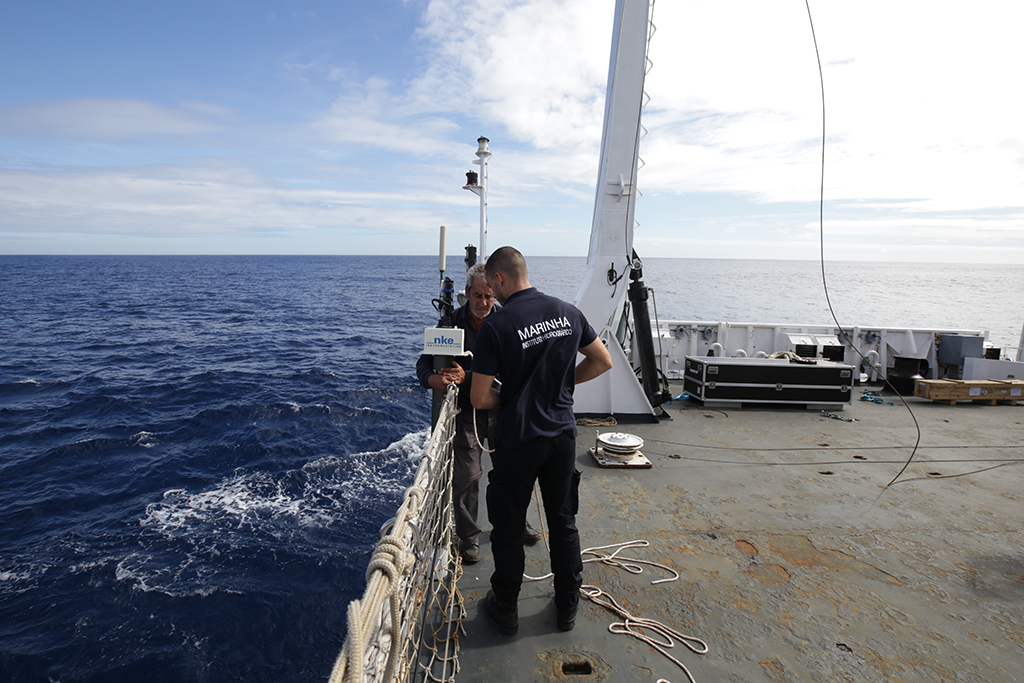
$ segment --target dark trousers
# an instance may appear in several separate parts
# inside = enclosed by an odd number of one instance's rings
[[[475,434],[473,420],[474,412],[472,408],[462,408],[456,418],[456,426],[454,440],[454,458],[452,487],[456,533],[464,546],[478,543],[481,531],[478,520],[479,480],[482,475],[482,460],[483,450],[477,436],[493,444],[497,410],[484,410],[476,411],[477,423]]]
[[[502,602],[518,600],[525,564],[525,555],[522,537],[535,481],[539,483],[549,532],[551,568],[554,574],[555,602],[557,610],[565,613],[577,606],[582,579],[582,566],[580,542],[575,520],[578,509],[578,488],[581,474],[575,467],[575,438],[570,430],[552,438],[537,438],[513,448],[505,447],[499,441],[496,452],[492,454],[493,469],[490,473],[487,494],[488,517],[492,525],[491,542],[495,566],[491,581],[496,597]]]

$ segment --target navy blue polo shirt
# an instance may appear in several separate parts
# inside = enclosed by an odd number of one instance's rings
[[[496,435],[499,441],[507,447],[516,447],[536,437],[552,437],[569,430],[576,434],[573,400],[577,351],[591,343],[598,337],[581,311],[570,304],[530,288],[511,295],[500,310],[489,316],[477,333],[473,370],[482,374],[496,376],[501,381],[500,402]]]

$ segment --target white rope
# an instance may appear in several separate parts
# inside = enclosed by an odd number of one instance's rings
[[[697,683],[691,673],[683,663],[666,650],[673,647],[678,641],[697,654],[708,654],[709,648],[705,641],[682,633],[655,620],[632,615],[609,594],[598,587],[585,584],[581,589],[581,593],[597,605],[604,607],[618,615],[623,621],[611,623],[608,628],[611,633],[630,635],[648,644],[680,667],[691,683]],[[644,633],[646,629],[658,635],[660,639]]]
[[[613,596],[595,585],[582,585],[580,592],[586,598],[618,615],[621,621],[609,624],[610,633],[630,635],[649,644],[681,668],[690,683],[697,683],[686,666],[666,650],[681,642],[695,654],[706,654],[709,650],[707,643],[699,638],[684,634],[655,620],[632,615],[615,600]],[[648,540],[637,539],[626,542],[593,547],[581,551],[581,556],[594,556],[583,560],[584,564],[596,562],[612,567],[623,569],[632,574],[641,574],[645,565],[659,568],[671,573],[671,577],[651,581],[652,585],[676,581],[681,577],[678,572],[668,566],[647,560],[619,556],[620,552],[629,548],[650,547]],[[524,580],[537,581],[553,577],[553,572],[540,577],[534,577],[524,574]],[[646,634],[645,630],[653,632],[657,637]],[[665,679],[659,679],[658,683],[670,683]],[[610,554],[599,552],[614,549]]]
[[[582,551],[581,555],[592,554],[594,558],[584,562],[598,562],[613,567],[618,567],[634,574],[643,574],[643,569],[640,565],[644,565],[656,567],[672,573],[672,577],[651,581],[652,585],[676,581],[680,576],[678,572],[668,566],[647,560],[643,560],[635,558],[618,558],[618,553],[628,548],[650,547],[650,543],[642,538],[632,541],[595,547]],[[600,555],[597,551],[610,549],[617,548],[611,555]]]
[[[639,574],[643,573],[642,565],[657,567],[674,575],[670,577],[653,581],[651,585],[675,581],[679,579],[680,574],[668,566],[647,560],[632,558],[619,558],[618,553],[628,548],[650,547],[650,542],[642,539],[590,548],[581,551],[581,556],[594,555],[594,557],[582,560],[584,564],[596,562],[623,569],[633,574]],[[539,577],[533,577],[524,573],[524,579],[528,581],[538,581],[552,578],[555,574],[549,573]],[[604,549],[617,548],[615,552],[609,555],[602,555],[597,552]]]
[[[473,421],[474,435],[476,439],[478,446],[485,452],[489,453],[494,453],[496,449],[488,449],[484,447],[482,442],[477,432],[477,421],[476,408],[474,405],[473,412]]]
[[[489,449],[483,446],[483,443],[478,434],[477,425],[477,410],[474,405],[472,418],[473,424],[474,436],[476,439],[478,446],[485,452],[489,453],[494,453],[496,449]],[[466,351],[465,355],[473,359],[473,355],[472,351]]]
[[[407,682],[423,650],[433,651],[425,673],[431,680],[452,682],[457,668],[458,634],[464,614],[462,599],[454,583],[461,572],[458,554],[449,551],[453,526],[451,499],[452,448],[458,390],[452,384],[448,391],[426,453],[421,460],[413,484],[404,493],[404,499],[387,534],[379,540],[368,564],[366,575],[367,585],[362,600],[353,600],[348,609],[348,635],[329,679],[329,683],[349,683],[369,681]],[[428,614],[438,613],[450,631],[447,637],[433,629],[433,643],[425,643],[424,625],[430,622]],[[432,670],[435,661],[440,662],[442,676],[438,678]],[[441,590],[448,594],[445,600],[437,598]],[[446,653],[442,655],[437,652],[439,643]]]

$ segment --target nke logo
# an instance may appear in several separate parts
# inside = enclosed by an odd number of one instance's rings
[[[445,328],[434,327],[424,329],[424,354],[459,355],[463,355],[465,337],[464,330],[456,328]]]

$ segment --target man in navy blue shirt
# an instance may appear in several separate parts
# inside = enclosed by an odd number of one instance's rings
[[[575,419],[573,411],[573,386],[597,377],[612,367],[611,357],[580,310],[569,304],[531,288],[523,255],[512,247],[501,247],[486,261],[485,278],[503,308],[490,316],[478,331],[473,365],[472,404],[479,410],[499,408],[496,432],[496,444],[487,492],[488,516],[493,526],[491,537],[495,568],[485,606],[506,636],[518,630],[518,597],[526,561],[521,539],[534,483],[539,482],[548,525],[558,627],[564,631],[574,628],[582,577],[579,534],[575,524],[580,473],[575,466]],[[501,379],[500,391],[494,387],[495,376]],[[585,357],[577,366],[577,353]]]
[[[456,534],[460,540],[459,549],[464,563],[471,564],[478,562],[481,556],[479,542],[481,531],[478,521],[479,482],[483,471],[482,455],[484,448],[478,439],[488,439],[493,447],[497,410],[474,412],[470,398],[472,371],[472,357],[457,360],[450,368],[434,369],[434,355],[424,354],[417,360],[416,371],[420,385],[444,394],[451,383],[460,385],[458,400],[459,413],[456,417],[452,490]],[[494,294],[486,282],[484,265],[478,262],[466,272],[466,303],[455,310],[453,316],[454,325],[464,331],[464,347],[469,352],[474,352],[477,331],[496,308]],[[530,546],[542,540],[540,534],[527,524],[522,540]]]

